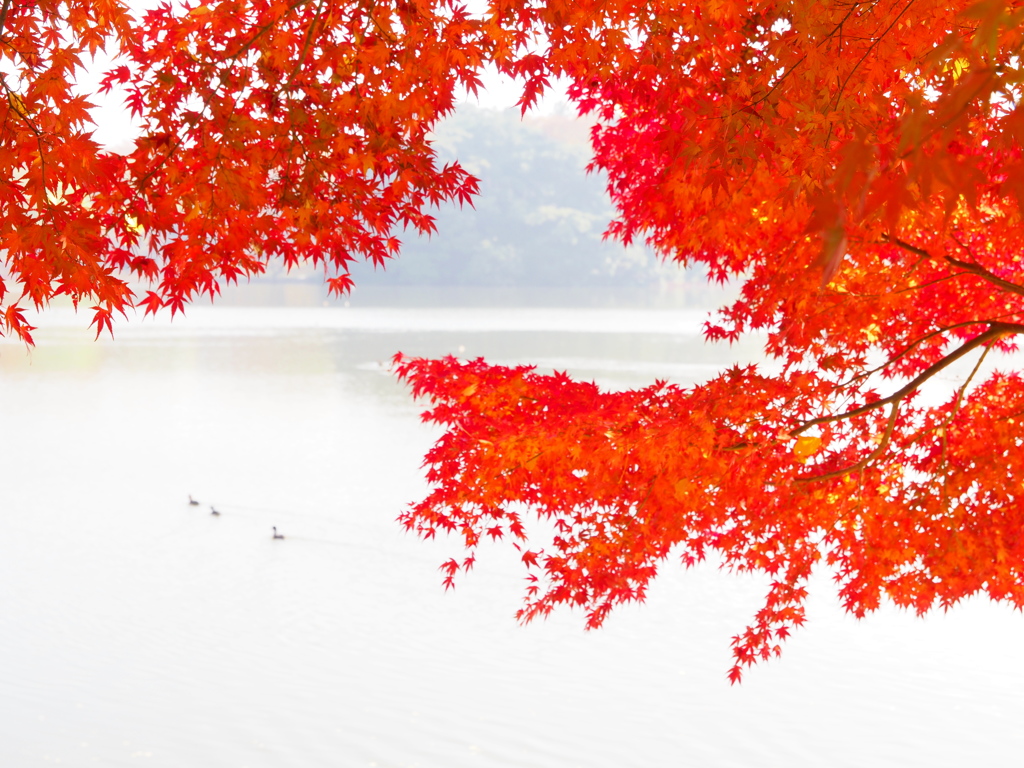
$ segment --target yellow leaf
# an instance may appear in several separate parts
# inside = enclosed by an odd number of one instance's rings
[[[20,96],[14,92],[8,91],[8,100],[12,107],[21,117],[28,117],[28,110],[24,102]]]
[[[821,443],[821,438],[816,436],[800,436],[797,441],[793,449],[794,454],[801,463],[806,462],[808,458],[818,451]]]

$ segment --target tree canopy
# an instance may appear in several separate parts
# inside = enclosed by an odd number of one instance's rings
[[[438,161],[430,132],[490,65],[521,81],[525,111],[555,77],[567,78],[578,111],[594,118],[592,167],[605,173],[617,216],[607,234],[625,243],[643,240],[669,260],[704,265],[713,279],[742,281],[741,297],[705,328],[712,341],[763,331],[773,366],[736,368],[690,390],[659,383],[634,392],[601,392],[591,384],[473,361],[398,359],[398,371],[447,431],[427,457],[431,494],[402,517],[412,531],[461,535],[469,553],[444,565],[447,578],[468,567],[482,537],[505,538],[521,550],[529,580],[523,618],[543,615],[562,603],[586,608],[589,626],[598,626],[616,603],[641,599],[659,564],[672,555],[693,564],[715,549],[729,566],[772,575],[764,606],[734,641],[734,681],[745,666],[779,652],[779,641],[804,620],[805,584],[815,567],[831,567],[846,608],[861,616],[887,598],[922,612],[979,593],[1024,607],[1021,420],[1024,388],[1016,370],[980,374],[986,354],[1010,352],[1024,327],[1021,205],[1024,200],[1023,8],[996,0],[775,1],[495,0],[476,13],[451,0],[235,0],[165,4],[136,17],[117,1],[5,2],[0,11],[0,70],[5,98],[0,150],[0,237],[5,269],[0,295],[3,330],[31,339],[21,308],[63,294],[92,304],[98,331],[129,306],[172,309],[277,260],[321,264],[333,289],[347,290],[354,258],[382,263],[399,250],[398,230],[433,231],[432,206],[472,200],[477,182],[459,164]],[[103,50],[110,59],[99,90],[123,89],[141,136],[127,155],[101,149],[89,135],[89,101],[76,82],[88,57]],[[921,387],[961,359],[976,372],[945,397],[923,396]],[[529,511],[549,520],[556,533],[548,543],[529,539]],[[133,294],[129,278],[149,284]]]

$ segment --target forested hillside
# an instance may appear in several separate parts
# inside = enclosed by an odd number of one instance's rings
[[[625,248],[618,242],[603,241],[602,234],[613,214],[601,176],[584,172],[590,152],[587,127],[568,115],[521,119],[517,110],[500,111],[464,106],[438,128],[435,142],[443,162],[457,159],[480,180],[480,194],[475,200],[475,208],[448,206],[436,212],[438,232],[430,238],[404,233],[401,257],[389,262],[385,271],[360,262],[352,270],[356,285],[542,286],[560,287],[642,285],[681,277],[679,267],[660,265],[650,251],[638,245]]]

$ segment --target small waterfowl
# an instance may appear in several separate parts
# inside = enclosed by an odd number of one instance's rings
[[[278,533],[276,526],[273,526],[273,539],[280,539],[282,540],[286,537],[282,534]]]
[[[192,505],[199,505],[200,502],[194,499],[189,494],[189,504]]]
[[[220,516],[221,513],[212,506],[210,507],[211,513],[211,515],[216,516]]]

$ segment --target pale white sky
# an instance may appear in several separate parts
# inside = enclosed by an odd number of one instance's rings
[[[116,151],[130,152],[138,131],[133,126],[130,114],[124,103],[123,94],[117,90],[103,96],[96,92],[100,76],[108,64],[104,57],[98,57],[96,63],[78,78],[81,92],[88,94],[97,106],[92,112],[96,125],[94,137],[99,143]],[[519,109],[516,105],[521,94],[521,87],[509,78],[500,74],[492,67],[488,67],[483,74],[484,88],[474,97],[463,92],[458,101],[491,109]],[[549,115],[564,110],[568,101],[566,93],[567,81],[556,81],[530,114]]]
[[[500,74],[492,67],[488,67],[483,73],[484,89],[475,97],[464,93],[459,100],[487,108],[500,109],[515,109],[521,93],[521,85],[517,84],[509,78]],[[563,79],[554,82],[550,90],[539,102],[532,112],[534,114],[550,114],[558,111],[568,102],[567,93],[568,82]]]
[[[79,79],[81,92],[88,94],[97,106],[93,113],[96,126],[94,137],[100,143],[118,151],[130,152],[138,130],[133,128],[129,112],[125,107],[121,94],[114,92],[102,97],[95,92],[101,74],[105,71],[108,59],[101,54],[96,61]],[[521,94],[521,87],[513,83],[511,79],[498,74],[493,67],[488,67],[483,73],[484,89],[475,98],[463,93],[459,101],[491,109],[517,109],[516,104]],[[536,115],[548,115],[566,110],[568,101],[566,93],[567,81],[556,81],[547,95],[543,97],[530,113]],[[159,0],[129,0],[129,6],[138,12],[159,4]],[[471,11],[480,14],[485,12],[488,4],[487,0],[468,0],[467,5]]]

